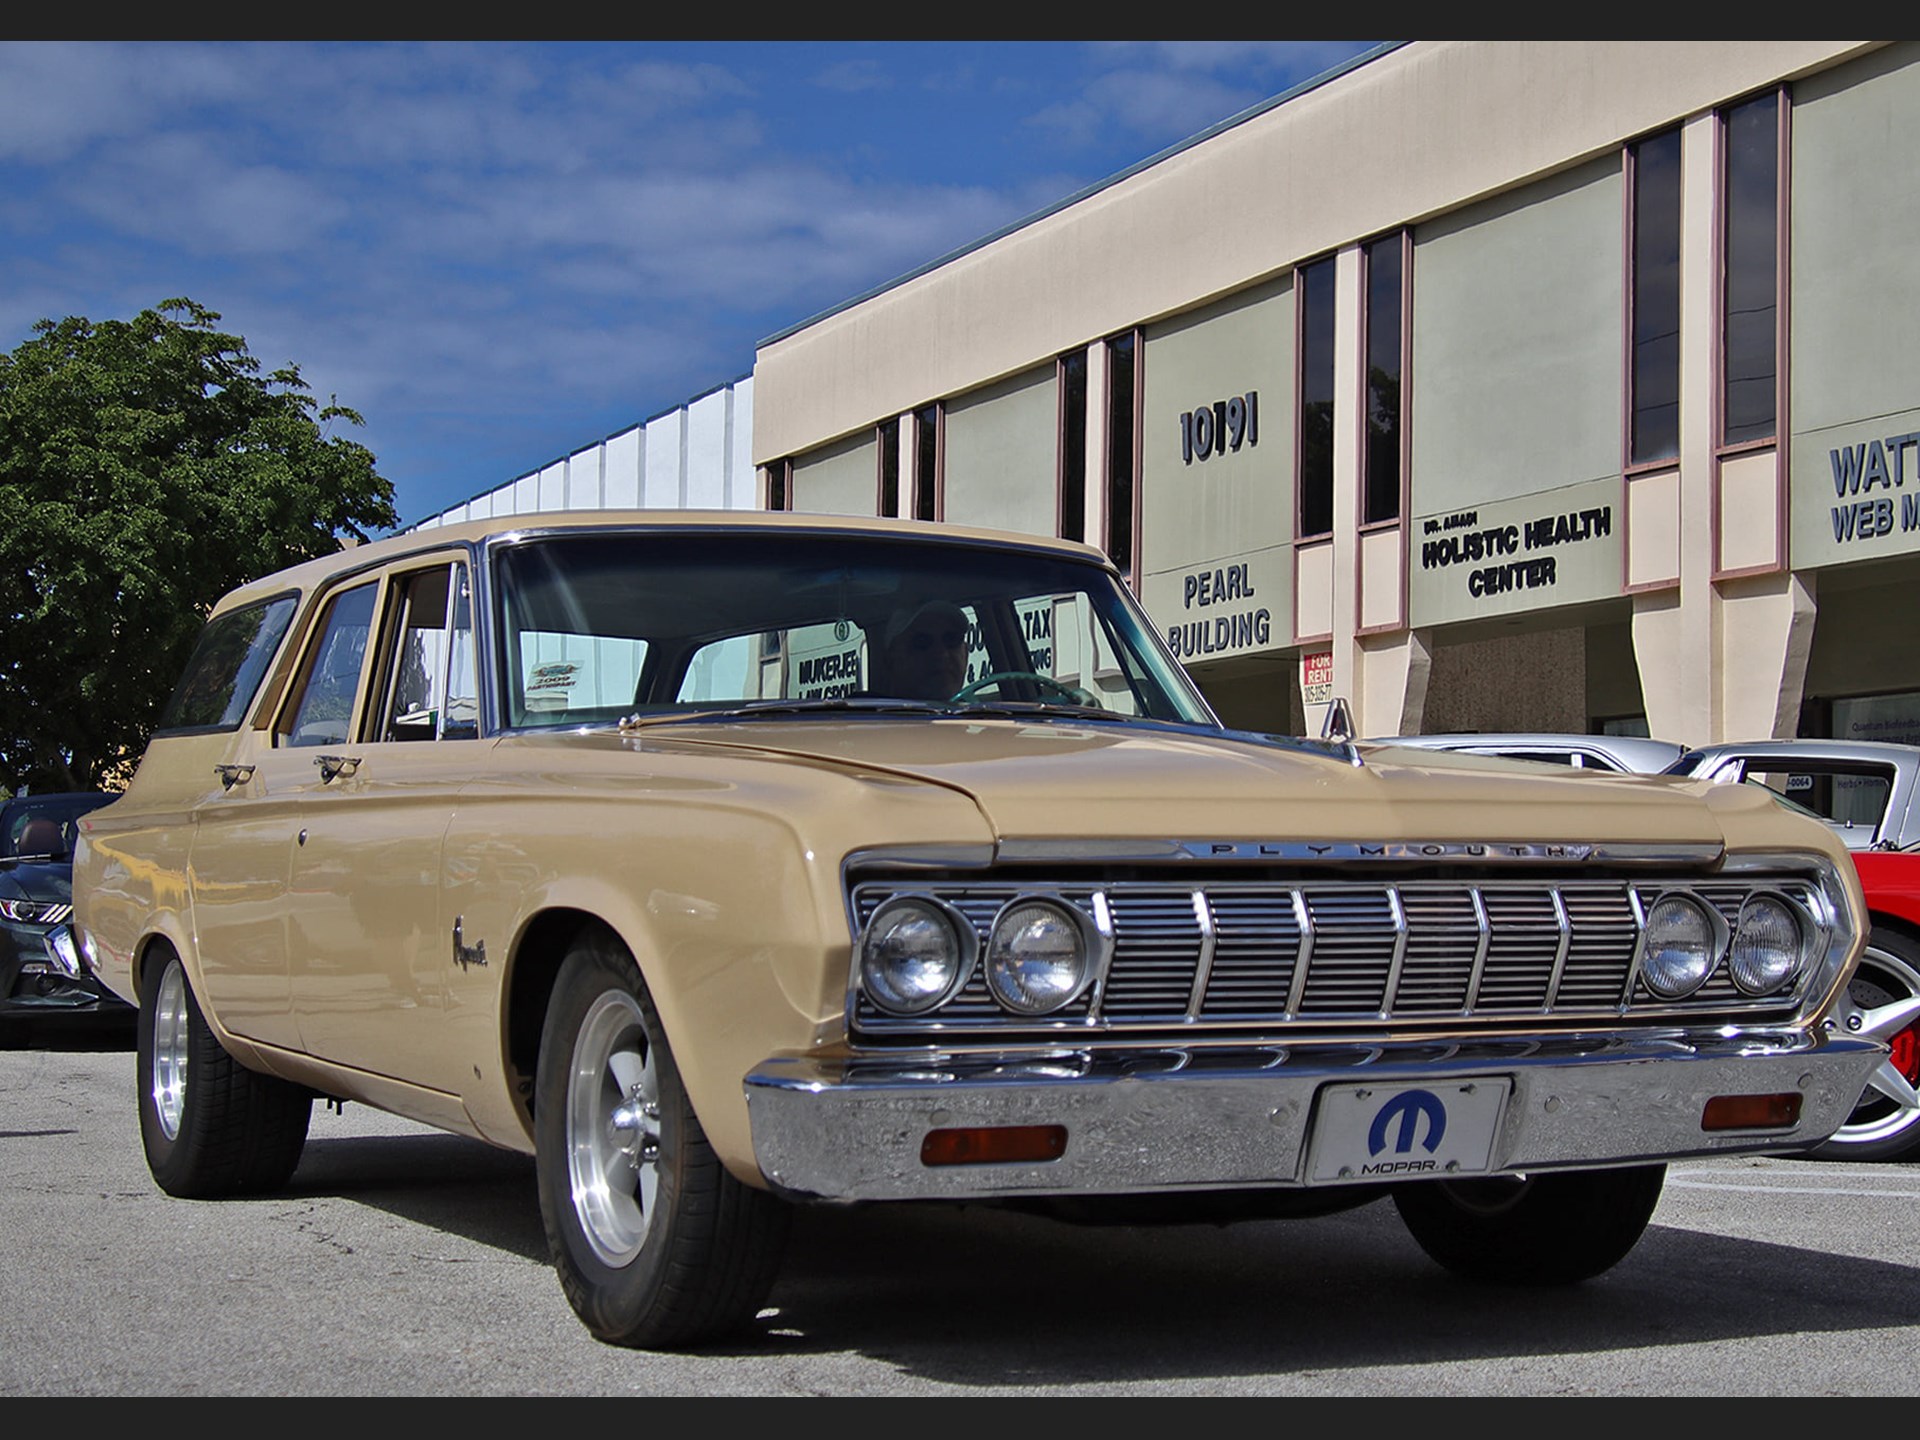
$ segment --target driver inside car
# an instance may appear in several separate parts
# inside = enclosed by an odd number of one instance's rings
[[[952,699],[966,682],[969,622],[966,612],[949,601],[935,600],[916,606],[902,606],[893,613],[884,629],[878,671],[871,687],[873,693],[911,699],[938,702]]]

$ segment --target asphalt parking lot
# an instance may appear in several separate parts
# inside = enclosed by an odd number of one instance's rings
[[[1916,1392],[1912,1355],[1920,1351],[1920,1167],[1724,1159],[1675,1165],[1649,1234],[1619,1267],[1582,1287],[1542,1291],[1461,1284],[1427,1262],[1385,1202],[1324,1219],[1154,1229],[1082,1227],[986,1209],[938,1206],[803,1212],[760,1333],[724,1351],[668,1356],[602,1346],[576,1322],[545,1259],[530,1160],[357,1107],[317,1108],[306,1156],[286,1193],[247,1201],[187,1202],[163,1197],[147,1175],[134,1121],[131,1043],[111,1033],[0,1051],[0,1282],[9,1341],[0,1351],[0,1396],[343,1395],[1111,1396],[1902,1395]]]

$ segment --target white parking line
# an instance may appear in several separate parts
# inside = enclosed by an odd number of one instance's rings
[[[1807,1195],[1845,1196],[1871,1198],[1920,1198],[1920,1187],[1873,1189],[1839,1187],[1793,1186],[1762,1182],[1745,1184],[1699,1181],[1669,1176],[1667,1183],[1669,1188]]]

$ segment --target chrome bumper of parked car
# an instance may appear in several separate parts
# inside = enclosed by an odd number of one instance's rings
[[[1846,1119],[1886,1050],[1875,1042],[1786,1028],[1311,1046],[1278,1044],[1086,1050],[1063,1047],[1022,1051],[771,1058],[745,1077],[756,1162],[773,1188],[789,1195],[849,1201],[1283,1187],[1405,1178],[1388,1165],[1371,1177],[1312,1175],[1307,1161],[1321,1096],[1334,1086],[1441,1087],[1484,1078],[1512,1086],[1491,1138],[1488,1172],[1598,1167],[1684,1157],[1803,1149],[1824,1139]],[[1059,1157],[1037,1161],[928,1164],[922,1157],[928,1134],[990,1127],[1065,1127]],[[1784,1128],[1705,1130],[1702,1113],[1715,1096],[1799,1095],[1799,1119]]]

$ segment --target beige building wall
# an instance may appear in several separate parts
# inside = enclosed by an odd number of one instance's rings
[[[1920,190],[1906,152],[1920,125],[1920,44],[1863,41],[1417,42],[1390,48],[880,292],[769,340],[757,357],[754,460],[795,462],[795,508],[853,507],[855,459],[877,421],[939,398],[947,404],[946,518],[1043,531],[1055,524],[1055,358],[1077,350],[1089,359],[1086,535],[1102,534],[1104,337],[1141,331],[1140,591],[1162,632],[1232,724],[1317,731],[1325,709],[1301,694],[1301,659],[1323,651],[1363,733],[1634,724],[1687,744],[1794,732],[1807,697],[1871,689],[1871,667],[1825,611],[1871,583],[1846,574],[1869,549],[1833,536],[1838,455],[1903,471],[1914,527],[1864,520],[1874,559],[1920,558],[1920,371],[1890,322],[1920,300]],[[1716,108],[1780,84],[1792,94],[1787,385],[1779,442],[1724,454],[1717,443],[1721,188]],[[1682,135],[1680,449],[1673,463],[1637,470],[1625,466],[1628,209],[1623,147],[1676,126]],[[1360,526],[1366,368],[1359,325],[1365,245],[1410,231],[1411,350],[1400,400],[1411,443],[1398,522]],[[1322,539],[1294,538],[1295,266],[1332,257],[1336,295],[1333,531]],[[1190,424],[1198,410],[1259,395],[1259,441],[1194,460]],[[1489,578],[1464,541],[1474,529],[1528,535],[1525,575]]]

